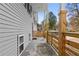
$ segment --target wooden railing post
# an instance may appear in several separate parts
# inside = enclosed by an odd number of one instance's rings
[[[59,15],[59,36],[58,43],[59,55],[63,55],[61,56],[65,55],[65,41],[66,43],[65,38],[64,32],[66,32],[66,10],[65,10],[63,5],[65,4],[61,4],[61,9]]]
[[[52,45],[52,34],[51,36],[51,47]]]
[[[47,32],[47,38],[46,39],[48,44],[48,30]]]

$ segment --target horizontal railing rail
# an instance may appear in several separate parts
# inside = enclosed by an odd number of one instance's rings
[[[66,37],[66,54],[68,55],[74,55],[79,56],[79,33],[77,32],[67,32],[65,33],[64,33]],[[69,52],[67,52],[68,50]],[[70,54],[68,53],[70,52]]]
[[[64,33],[66,35],[64,36],[69,36],[79,38],[79,32],[68,32]]]
[[[70,55],[75,56],[73,55],[79,56],[79,33],[77,32],[64,32],[66,33],[62,33],[65,37],[65,42],[66,40],[65,47],[65,55]],[[53,46],[58,53],[59,55],[60,51],[59,53],[59,46],[58,48],[59,44],[58,46],[59,41],[58,43],[59,37],[58,32],[56,31],[49,31],[48,30],[47,35],[46,39],[47,37],[47,42],[52,46]]]

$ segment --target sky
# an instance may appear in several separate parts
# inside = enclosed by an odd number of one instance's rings
[[[58,15],[60,7],[60,4],[58,3],[49,3],[48,6],[49,13],[51,10],[57,18],[57,22],[59,18],[58,19],[59,16]],[[44,19],[44,12],[39,12],[38,15],[38,23],[41,24],[41,23]],[[69,17],[67,17],[67,21],[69,22]],[[78,3],[78,7],[79,9],[79,5]]]
[[[44,19],[44,12],[38,12],[38,23],[41,24],[41,23]]]
[[[48,5],[48,9],[49,13],[51,10],[53,12],[56,17],[57,15],[57,20],[58,18],[59,8],[59,6],[60,8],[59,3],[49,3]],[[44,12],[38,12],[38,23],[41,24],[41,23],[44,19]]]

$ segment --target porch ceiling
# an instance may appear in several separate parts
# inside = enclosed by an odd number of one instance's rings
[[[31,3],[33,10],[34,11],[36,12],[41,11],[48,11],[48,4],[46,3]]]

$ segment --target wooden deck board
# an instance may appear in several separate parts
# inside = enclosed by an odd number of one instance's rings
[[[21,56],[56,56],[57,55],[51,46],[50,46],[46,43],[45,39],[41,38],[39,38],[36,40],[31,41],[24,51]]]

